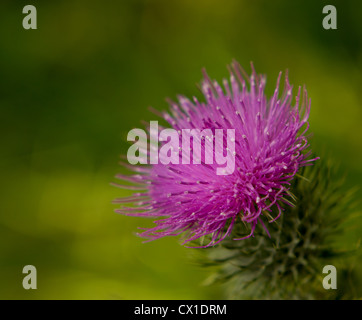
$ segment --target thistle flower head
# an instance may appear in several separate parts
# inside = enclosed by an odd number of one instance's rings
[[[210,242],[203,247],[217,244],[230,234],[235,223],[240,220],[249,227],[245,237],[235,238],[239,240],[252,236],[258,223],[268,232],[266,222],[270,223],[279,218],[283,210],[282,202],[292,206],[293,196],[289,190],[291,182],[301,167],[312,164],[315,159],[309,159],[311,152],[307,152],[308,144],[306,134],[309,127],[308,120],[310,105],[306,89],[299,88],[294,100],[291,87],[286,73],[282,91],[282,73],[279,74],[273,94],[268,98],[264,92],[266,81],[265,76],[257,74],[253,67],[250,77],[235,61],[230,68],[230,81],[224,80],[222,86],[210,79],[205,71],[201,89],[206,101],[201,102],[195,97],[191,100],[183,96],[178,97],[178,103],[170,101],[170,112],[161,114],[172,128],[180,132],[184,129],[210,129],[212,134],[203,138],[200,144],[204,147],[209,140],[216,146],[217,142],[215,137],[217,129],[233,129],[235,133],[235,150],[231,151],[236,163],[232,174],[219,175],[215,174],[218,164],[208,163],[202,158],[199,164],[156,164],[149,166],[130,166],[137,174],[130,176],[120,175],[116,177],[138,184],[134,186],[122,186],[130,189],[145,190],[130,197],[117,199],[116,203],[134,203],[134,207],[122,207],[115,211],[128,215],[162,218],[154,221],[157,226],[145,230],[138,235],[151,240],[163,237],[184,234],[184,244],[210,234]],[[181,138],[173,149],[181,155],[183,146]],[[215,147],[213,158],[218,156]],[[196,146],[191,144],[191,150]],[[166,155],[160,155],[160,160]],[[225,146],[225,136],[223,140]]]

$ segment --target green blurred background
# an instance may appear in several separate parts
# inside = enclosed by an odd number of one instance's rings
[[[190,249],[182,248],[175,237],[145,244],[134,233],[137,227],[151,226],[151,220],[121,216],[114,213],[113,199],[131,193],[110,186],[115,174],[123,170],[118,165],[119,155],[125,154],[128,147],[126,136],[130,129],[142,126],[140,120],[158,120],[146,109],[150,105],[160,110],[168,108],[164,97],[175,98],[176,94],[199,95],[195,85],[201,80],[201,68],[206,67],[211,77],[220,80],[228,75],[226,67],[235,57],[249,72],[249,61],[253,61],[258,72],[267,73],[269,93],[273,90],[278,72],[289,68],[291,82],[296,86],[305,83],[312,99],[311,124],[313,150],[325,152],[340,163],[340,172],[347,172],[345,187],[360,186],[362,179],[362,84],[362,1],[268,1],[213,0],[153,1],[26,1],[2,0],[0,4],[0,79],[1,181],[0,204],[0,299],[223,299],[221,287],[206,287],[201,284],[209,273],[192,262]],[[352,247],[361,235],[362,221],[357,212],[355,220],[340,237],[345,247]],[[38,14],[38,30],[24,30],[22,26],[22,8],[29,3],[36,6]],[[38,290],[22,289],[22,267],[30,264],[36,266],[38,273]],[[338,30],[322,29],[322,7],[332,3],[337,7]]]

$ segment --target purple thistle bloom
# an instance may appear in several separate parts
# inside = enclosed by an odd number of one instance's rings
[[[252,236],[258,222],[268,232],[264,222],[272,222],[279,218],[283,210],[282,202],[293,205],[287,198],[294,197],[289,190],[290,182],[296,175],[300,167],[312,164],[317,158],[307,160],[312,153],[305,151],[309,146],[305,135],[309,127],[308,118],[310,110],[310,102],[305,88],[299,88],[292,107],[292,89],[286,73],[283,94],[279,98],[280,72],[274,93],[269,100],[264,94],[265,76],[256,74],[253,66],[250,78],[239,64],[234,62],[230,71],[230,82],[223,80],[223,89],[217,82],[210,79],[205,72],[201,88],[206,100],[204,104],[194,97],[192,101],[183,96],[178,97],[179,103],[170,102],[171,114],[163,113],[163,117],[175,130],[190,129],[235,129],[235,171],[228,175],[215,175],[216,164],[206,164],[204,160],[199,164],[156,164],[149,166],[137,166],[125,165],[137,173],[131,176],[117,175],[118,178],[137,185],[115,185],[124,188],[134,190],[145,190],[129,197],[116,199],[114,203],[134,203],[134,207],[122,207],[115,212],[127,215],[160,218],[155,221],[156,226],[150,229],[145,229],[139,236],[152,240],[167,236],[174,236],[184,233],[184,244],[206,235],[212,236],[210,242],[203,247],[212,246],[223,240],[231,231],[235,223],[239,220],[250,226],[250,234],[240,240]],[[278,213],[272,217],[272,210]]]

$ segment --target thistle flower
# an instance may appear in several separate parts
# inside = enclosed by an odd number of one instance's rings
[[[126,198],[115,199],[115,203],[134,203],[134,207],[122,207],[115,212],[127,215],[160,218],[154,221],[155,227],[145,230],[138,235],[151,241],[166,236],[184,235],[183,244],[210,234],[210,242],[200,247],[207,247],[217,244],[230,234],[236,221],[242,221],[248,228],[248,233],[233,240],[240,240],[253,236],[257,224],[261,225],[269,235],[265,222],[272,223],[281,216],[283,209],[282,202],[292,206],[293,195],[289,190],[291,181],[296,177],[300,168],[312,164],[315,159],[309,159],[311,151],[307,152],[308,146],[306,134],[309,127],[308,120],[310,105],[306,89],[299,88],[293,105],[292,89],[286,73],[284,87],[280,96],[281,72],[278,77],[273,95],[268,99],[264,92],[266,81],[265,76],[256,73],[252,64],[252,72],[250,76],[235,61],[230,68],[230,81],[223,80],[223,89],[216,81],[212,81],[205,72],[200,88],[206,100],[200,103],[195,96],[192,101],[183,96],[178,96],[178,103],[170,101],[171,113],[164,112],[162,116],[175,130],[190,129],[211,129],[213,133],[217,129],[235,129],[235,171],[228,175],[215,175],[216,164],[209,164],[202,160],[200,164],[156,164],[149,166],[126,166],[137,173],[131,176],[117,175],[119,179],[138,184],[134,186],[116,185],[123,188],[143,191]],[[215,135],[209,138],[215,143]]]

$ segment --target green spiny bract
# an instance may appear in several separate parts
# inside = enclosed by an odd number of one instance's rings
[[[290,192],[296,206],[285,205],[283,215],[275,222],[267,226],[270,238],[261,227],[254,237],[239,241],[232,240],[247,235],[248,231],[241,221],[234,226],[231,236],[226,239],[217,247],[206,249],[207,255],[207,261],[204,265],[214,265],[218,267],[218,271],[210,277],[209,282],[227,282],[227,298],[232,299],[326,299],[353,298],[345,286],[352,281],[345,278],[353,276],[347,269],[338,269],[340,287],[344,286],[344,291],[323,289],[322,281],[325,276],[322,272],[324,266],[335,263],[338,256],[345,253],[334,250],[332,235],[340,233],[343,220],[347,217],[350,210],[352,192],[341,192],[342,180],[334,181],[331,177],[331,165],[324,165],[320,163],[313,166],[303,168],[297,178],[293,180]],[[278,213],[274,212],[270,215],[274,217]]]

